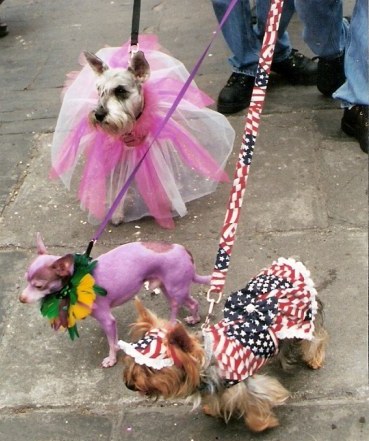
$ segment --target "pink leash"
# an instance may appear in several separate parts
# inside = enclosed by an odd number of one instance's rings
[[[91,239],[85,252],[87,258],[90,254],[94,245],[101,235],[119,204],[119,203],[130,186],[138,170],[153,144],[160,134],[169,119],[170,119],[194,78],[200,66],[208,52],[215,39],[229,15],[238,0],[231,0],[231,1],[221,21],[214,32],[212,37],[209,43],[197,61],[194,67],[166,115],[154,134],[151,142],[140,160],[135,167],[122,188],[115,199],[113,203],[92,239]]]
[[[256,76],[250,104],[246,119],[243,137],[233,182],[228,202],[226,214],[221,233],[217,255],[211,279],[211,286],[207,294],[207,299],[210,303],[208,315],[203,326],[207,326],[209,322],[209,317],[213,310],[214,304],[220,302],[222,296],[231,255],[241,211],[242,203],[245,191],[251,163],[254,151],[254,147],[259,127],[260,118],[264,104],[266,91],[270,72],[284,0],[271,0],[271,4],[267,20],[266,28],[258,64]],[[213,299],[212,293],[216,294]]]

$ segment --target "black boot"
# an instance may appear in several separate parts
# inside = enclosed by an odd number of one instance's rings
[[[301,54],[296,49],[292,49],[291,53],[287,59],[280,62],[273,62],[271,66],[272,71],[285,77],[286,80],[295,85],[316,85],[317,79],[317,63]]]
[[[342,55],[336,58],[329,60],[323,58],[319,58],[318,65],[318,70],[317,87],[320,92],[327,97],[331,97],[334,92],[345,82],[344,61],[344,53]]]
[[[343,117],[341,121],[341,127],[344,132],[348,135],[356,138],[359,142],[361,149],[366,153],[368,153],[368,138],[369,134],[368,125],[368,110],[369,106],[363,105],[357,105],[345,109]]]
[[[0,38],[3,37],[5,37],[8,33],[8,28],[6,23],[2,22],[0,22]]]
[[[217,109],[220,113],[227,114],[232,114],[240,111],[249,106],[253,89],[255,79],[254,77],[234,72],[228,80],[226,85],[224,86],[219,95],[217,105]]]

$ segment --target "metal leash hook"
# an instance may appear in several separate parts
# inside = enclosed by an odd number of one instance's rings
[[[132,17],[131,32],[131,39],[129,49],[129,53],[131,57],[136,53],[138,52],[139,48],[138,40],[139,30],[140,16],[141,4],[141,0],[134,0]]]
[[[214,305],[220,303],[220,302],[222,298],[222,291],[216,291],[216,290],[213,285],[208,291],[207,294],[207,300],[210,304],[209,306],[208,313],[204,322],[201,326],[202,330],[203,329],[207,328],[210,322],[210,317],[212,314],[214,307]],[[211,293],[214,292],[218,297],[216,298],[212,298]]]

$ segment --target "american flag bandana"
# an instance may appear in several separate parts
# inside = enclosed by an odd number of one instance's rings
[[[172,366],[175,364],[174,360],[168,352],[168,349],[165,343],[167,332],[165,329],[152,329],[141,339],[135,343],[130,343],[120,340],[117,345],[128,355],[134,358],[135,362],[141,365],[145,365],[158,370],[163,368]]]
[[[204,335],[206,352],[213,354],[217,360],[220,374],[228,387],[246,379],[259,369],[274,355],[278,352],[278,340],[287,338],[312,339],[314,328],[314,317],[317,310],[316,293],[313,282],[310,278],[310,274],[303,264],[292,259],[280,258],[269,267],[263,270],[247,284],[245,288],[231,294],[226,301],[224,309],[224,319],[218,323],[204,330]]]

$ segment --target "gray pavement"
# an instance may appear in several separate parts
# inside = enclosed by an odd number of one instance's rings
[[[95,441],[99,440],[182,441],[244,440],[323,441],[357,441],[369,439],[367,241],[367,157],[355,142],[340,131],[341,110],[338,103],[320,96],[315,87],[293,87],[277,76],[271,78],[226,288],[226,292],[239,288],[260,269],[279,256],[300,258],[311,271],[326,309],[326,323],[331,337],[325,367],[316,373],[299,367],[292,374],[276,373],[292,395],[288,403],[277,411],[282,426],[262,435],[251,434],[239,420],[225,424],[195,411],[183,402],[148,401],[127,390],[121,380],[121,366],[103,370],[100,363],[107,350],[104,334],[93,319],[86,319],[80,327],[81,338],[72,343],[65,334],[54,334],[35,307],[18,303],[18,296],[24,284],[23,274],[34,255],[35,233],[41,232],[50,251],[58,254],[83,251],[95,230],[79,207],[73,191],[68,192],[59,184],[48,180],[51,141],[60,105],[59,97],[65,74],[78,68],[77,57],[82,50],[96,51],[105,45],[118,46],[130,37],[131,1],[73,0],[58,2],[35,0],[7,0],[0,8],[0,17],[8,23],[10,34],[0,41],[0,263],[2,270],[0,274],[0,441]],[[167,233],[149,220],[107,228],[94,250],[95,256],[121,243],[146,239],[165,239],[184,244],[193,252],[200,273],[209,273],[213,266],[230,186],[223,185],[214,194],[188,205],[189,215],[176,221],[176,229]],[[209,0],[142,1],[141,31],[157,33],[162,44],[190,70],[210,38],[215,22]],[[214,99],[230,74],[226,61],[228,52],[220,36],[203,64],[195,81]],[[227,169],[232,176],[241,141],[245,116],[241,113],[228,118],[238,134]],[[131,303],[115,310],[121,338],[126,338],[128,327],[135,317]],[[301,25],[296,17],[290,26],[293,45],[308,55],[312,55],[301,39]],[[145,304],[165,317],[169,310],[161,295],[154,298],[143,292]],[[204,316],[208,308],[203,292],[194,291]],[[354,1],[347,1],[345,13],[350,13]]]

